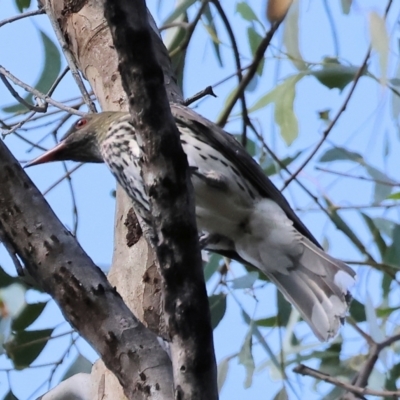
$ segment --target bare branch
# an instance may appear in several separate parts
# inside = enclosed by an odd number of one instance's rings
[[[44,8],[39,8],[39,9],[31,11],[24,13],[19,14],[9,18],[0,21],[0,28],[4,25],[11,23],[15,21],[30,17],[32,16],[44,14],[45,13],[43,9]]]
[[[400,391],[380,391],[367,388],[363,388],[352,385],[344,382],[336,378],[329,375],[308,367],[302,364],[300,364],[293,369],[294,372],[303,375],[310,376],[315,378],[332,384],[336,386],[347,390],[355,394],[363,396],[368,395],[383,397],[392,397],[396,400],[400,395]]]
[[[21,87],[32,94],[45,102],[50,104],[62,110],[75,115],[81,116],[85,115],[85,113],[64,105],[64,104],[54,100],[49,96],[37,90],[23,82],[17,78],[3,67],[0,64],[0,74],[11,80],[15,84]]]

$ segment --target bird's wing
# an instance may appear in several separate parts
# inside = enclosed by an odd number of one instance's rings
[[[211,145],[219,151],[238,168],[241,173],[263,197],[269,198],[277,203],[282,209],[290,220],[292,220],[295,228],[317,246],[321,248],[319,243],[294,212],[285,198],[272,182],[264,173],[259,165],[247,152],[235,138],[213,123],[195,112],[189,108],[178,104],[171,104],[171,109],[173,116],[188,127],[202,134]]]

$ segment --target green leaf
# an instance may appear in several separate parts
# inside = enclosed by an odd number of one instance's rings
[[[351,317],[357,322],[362,322],[366,321],[366,318],[365,309],[364,305],[357,300],[356,299],[352,299],[349,310]]]
[[[31,0],[15,0],[17,8],[18,8],[19,12],[23,12],[24,10],[29,8],[31,3]]]
[[[223,386],[226,380],[227,374],[228,374],[230,357],[226,357],[219,363],[218,368],[218,378],[217,376],[218,392],[220,393]]]
[[[79,354],[75,360],[70,366],[66,372],[65,373],[61,380],[63,381],[79,373],[90,373],[92,368],[92,363],[85,358],[85,357],[80,354]]]
[[[376,245],[379,251],[382,259],[387,249],[387,247],[386,243],[383,239],[378,228],[376,226],[373,220],[367,215],[361,212],[362,213],[360,213],[368,227],[374,239]]]
[[[219,46],[221,42],[219,41],[216,25],[215,26],[213,15],[212,15],[209,3],[206,4],[204,11],[204,15],[207,21],[207,23],[205,24],[207,31],[210,35],[212,40],[213,47],[218,61],[220,66],[223,67],[223,64],[220,51],[220,47]]]
[[[381,74],[380,82],[384,87],[387,83],[387,71],[388,67],[389,45],[389,38],[385,23],[385,19],[383,18],[377,13],[373,11],[370,13],[369,26],[371,41],[371,47],[378,53],[379,59],[379,63]]]
[[[352,2],[352,0],[341,0],[341,2],[342,12],[347,15],[349,14],[351,8]]]
[[[393,280],[392,279],[388,274],[384,273],[382,275],[382,285],[381,283],[382,289],[382,293],[383,299],[387,299],[390,292],[390,287]]]
[[[222,256],[221,256],[217,254],[212,254],[209,261],[205,267],[204,270],[204,278],[206,282],[210,279],[213,274],[219,269],[220,263]]]
[[[20,279],[11,276],[6,273],[2,267],[0,267],[0,288],[3,288],[8,286],[12,284],[13,283],[20,282]]]
[[[297,69],[301,71],[309,69],[304,61],[299,49],[299,2],[294,2],[290,8],[286,16],[284,24],[284,34],[283,39],[289,58]]]
[[[14,395],[12,391],[10,390],[5,396],[3,399],[4,400],[18,400],[18,398]]]
[[[57,47],[51,39],[43,32],[39,31],[41,37],[45,55],[44,60],[44,64],[42,72],[40,77],[38,81],[34,87],[38,90],[43,93],[47,93],[57,78],[60,72],[61,68],[61,60],[60,53]],[[25,111],[26,107],[18,103],[18,104],[3,108],[3,111],[11,113]],[[30,94],[24,98],[28,102],[32,102],[33,96]]]
[[[274,396],[273,400],[288,400],[289,398],[285,387],[283,386],[281,390]]]
[[[292,310],[292,308],[290,304],[279,290],[276,290],[277,300],[277,306],[278,310],[277,317],[278,326],[286,326],[289,320],[290,315]]]
[[[4,344],[4,347],[8,356],[13,362],[16,369],[22,369],[29,366],[40,354],[51,336],[53,329],[43,329],[45,330],[23,331],[16,332],[12,340]]]
[[[253,330],[251,325],[250,328],[246,336],[243,344],[239,353],[239,364],[242,364],[245,368],[246,372],[246,376],[244,386],[246,388],[250,387],[252,383],[252,379],[255,369],[255,365],[252,353],[252,340]]]
[[[249,26],[247,30],[248,38],[251,51],[253,57],[255,53],[260,44],[263,39],[263,37],[255,30],[253,26]],[[264,58],[260,63],[257,70],[258,75],[262,76],[262,73],[264,65]]]
[[[329,58],[325,60],[321,69],[313,71],[310,71],[310,75],[314,76],[319,82],[330,89],[337,88],[342,91],[350,82],[352,82],[357,73],[360,68],[353,66],[342,65],[337,59],[333,58]],[[365,71],[363,71],[362,75],[365,75]]]
[[[397,383],[398,380],[400,375],[400,363],[396,363],[390,370],[387,374],[385,385],[384,389],[390,391],[396,391],[398,390]],[[384,400],[393,400],[393,397],[385,397]]]
[[[163,25],[166,25],[170,24],[176,20],[181,14],[186,13],[187,9],[191,6],[197,1],[195,0],[186,0],[181,2],[164,22]]]
[[[221,294],[213,295],[209,296],[209,305],[211,313],[211,321],[213,329],[215,329],[218,325],[222,319],[225,314],[226,310],[226,295],[222,293]]]
[[[265,318],[259,319],[258,319],[254,321],[257,326],[266,327],[274,327],[281,326],[283,325],[279,325],[277,316],[273,316]],[[282,322],[280,318],[279,322]]]
[[[375,180],[380,181],[375,183],[374,196],[374,204],[379,204],[383,200],[384,200],[388,197],[392,190],[392,185],[397,183],[391,179],[385,174],[374,167],[371,166],[364,162],[362,164],[366,170],[369,175]],[[386,184],[380,182],[388,182]]]
[[[389,317],[392,313],[400,309],[400,305],[399,307],[395,307],[379,308],[376,309],[376,314],[378,318],[385,318]]]
[[[258,279],[259,275],[259,273],[255,271],[252,271],[241,277],[236,278],[232,280],[232,288],[235,289],[244,289],[251,288],[256,280]]]
[[[392,238],[392,244],[388,247],[386,252],[384,256],[384,262],[388,264],[399,266],[400,266],[400,225],[396,224],[395,224],[393,229]]]
[[[256,15],[252,9],[248,4],[247,2],[239,2],[241,3],[237,3],[236,10],[242,17],[245,20],[250,22],[255,21],[260,22]]]
[[[387,199],[400,200],[400,192],[396,192],[391,194],[387,197]]]
[[[275,121],[279,126],[281,135],[285,142],[289,145],[298,137],[298,125],[296,116],[293,110],[293,106],[295,95],[295,84],[305,75],[301,73],[290,77],[276,87],[271,91],[259,99],[248,111],[250,113],[265,107],[271,103],[275,103],[275,111],[274,113]]]
[[[342,147],[337,147],[330,149],[325,152],[318,161],[321,162],[330,162],[334,161],[345,160],[359,162],[363,162],[363,157],[358,153],[350,151]]]
[[[12,330],[17,331],[24,330],[36,320],[40,315],[44,309],[48,302],[41,302],[39,303],[31,304],[27,304],[23,310],[13,322],[12,325]]]

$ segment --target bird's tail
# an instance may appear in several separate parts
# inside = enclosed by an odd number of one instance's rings
[[[326,341],[334,337],[343,323],[351,298],[348,290],[355,283],[355,272],[344,263],[328,255],[316,246],[306,238],[302,236],[301,241],[304,247],[302,255],[294,261],[293,266],[281,272],[277,269],[269,269],[264,271],[270,280],[274,282],[288,300],[297,308],[304,320],[308,323],[319,340]]]

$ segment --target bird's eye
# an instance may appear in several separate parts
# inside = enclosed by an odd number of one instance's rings
[[[82,128],[85,124],[86,126],[87,120],[85,118],[81,118],[83,119],[78,120],[76,124],[77,129],[78,128]]]

